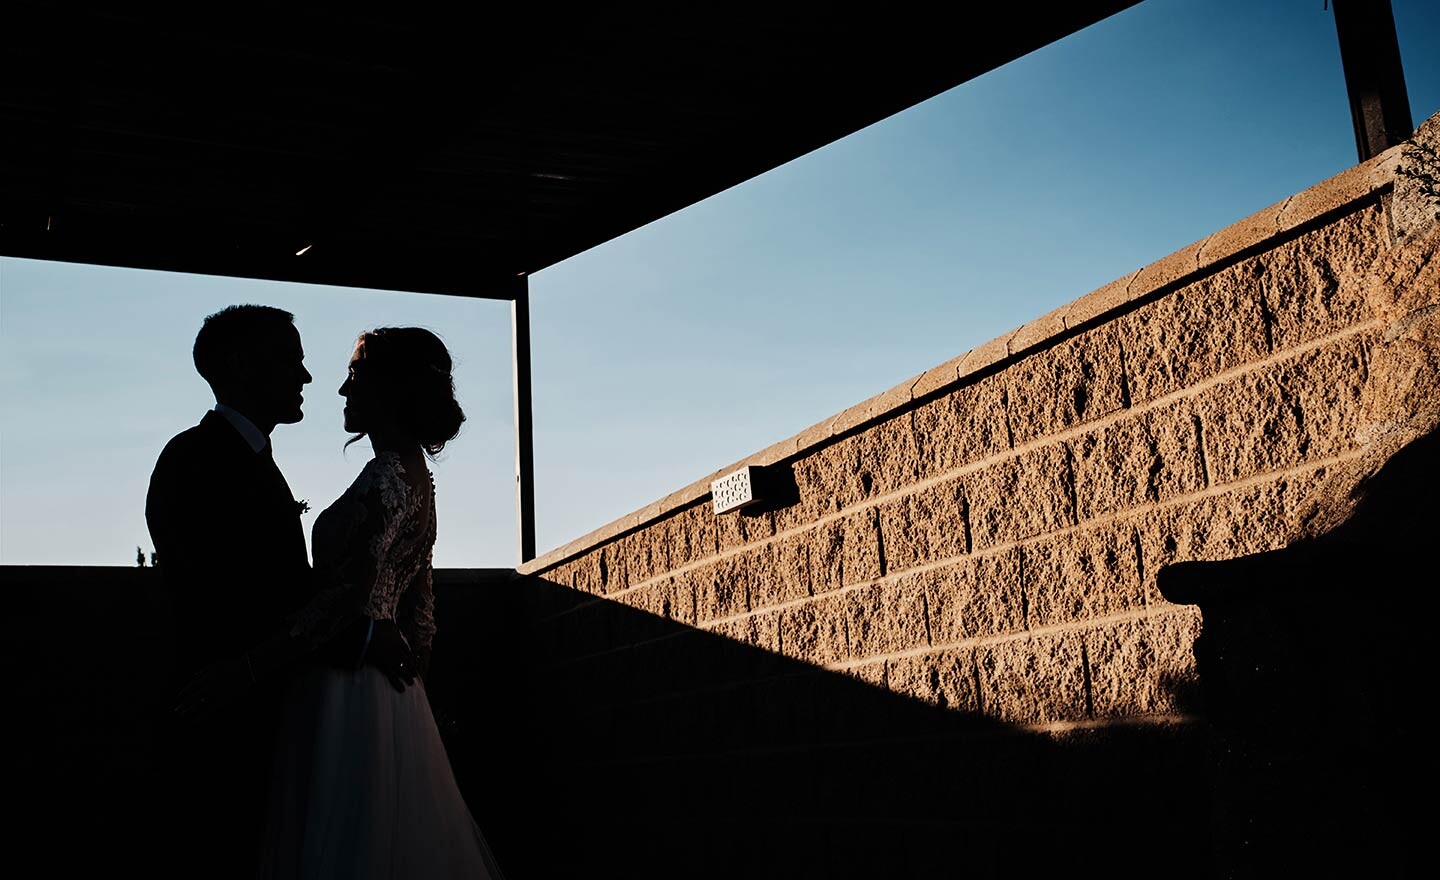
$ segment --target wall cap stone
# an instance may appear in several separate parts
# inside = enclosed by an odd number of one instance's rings
[[[1233,257],[1336,211],[1386,190],[1394,184],[1406,144],[1401,144],[1363,163],[1353,166],[1302,192],[1266,208],[915,377],[828,418],[795,435],[710,474],[665,497],[517,567],[521,575],[535,575],[621,536],[709,498],[711,482],[745,466],[770,465],[800,456],[840,435],[881,419],[921,397],[964,384],[969,376],[1019,358],[1080,326],[1123,308],[1131,303],[1212,270]]]

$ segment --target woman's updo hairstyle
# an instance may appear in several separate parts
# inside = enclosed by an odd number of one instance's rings
[[[425,451],[432,458],[440,453],[446,444],[457,436],[466,416],[455,397],[451,357],[443,342],[432,332],[418,327],[383,327],[363,333],[357,342],[358,368],[384,390],[385,404],[394,414],[399,425],[418,440]]]

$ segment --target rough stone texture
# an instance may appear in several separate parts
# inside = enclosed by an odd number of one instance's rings
[[[816,595],[839,588],[842,584],[845,530],[843,521],[836,519],[818,526],[808,532],[809,542],[808,562],[811,579],[810,592]]]
[[[1075,524],[1074,484],[1069,452],[1062,443],[1042,447],[986,467],[965,478],[973,546],[977,549],[1052,531]]]
[[[1211,483],[1224,484],[1249,476],[1292,467],[1305,461],[1330,457],[1354,449],[1360,409],[1361,379],[1365,374],[1369,337],[1357,334],[1236,377],[1203,391],[1192,404],[1203,428],[1206,460]]]
[[[658,523],[659,531],[654,538],[669,546],[669,565],[671,570],[685,566],[713,555],[719,549],[717,533],[718,523],[711,504],[707,502],[691,505],[680,510]]]
[[[779,649],[780,613],[773,613],[752,615],[736,620],[720,622],[710,629],[712,633],[743,644],[777,653]]]
[[[1021,576],[1021,549],[1013,548],[1008,550],[967,559],[958,564],[904,576],[922,585],[926,592],[932,642],[937,645],[952,644],[971,639],[1017,632],[1024,628],[1024,597]]]
[[[1164,686],[1148,621],[1136,619],[1086,631],[1084,635],[1089,672],[1091,709],[1095,717],[1126,717],[1153,713],[1160,705],[1168,703],[1159,695]]]
[[[753,513],[743,509],[715,516],[711,507],[710,517],[714,523],[721,552],[735,549],[756,541],[771,537],[776,533],[775,518],[773,512],[768,511]]]
[[[821,591],[815,588],[815,580],[811,564],[811,543],[813,538],[812,534],[799,534],[777,540],[773,547],[774,563],[779,581],[777,599],[785,600],[802,598]]]
[[[842,518],[842,542],[841,585],[846,586],[875,580],[886,574],[881,552],[879,525],[879,510],[871,508]]]
[[[1067,720],[1081,720],[1087,717],[1083,640],[1079,634],[1071,632],[1039,636],[1027,636],[976,649],[985,713],[989,716],[1016,724],[1031,724]]]
[[[781,532],[804,526],[822,516],[850,507],[866,499],[868,493],[860,478],[859,439],[855,435],[822,447],[794,462],[793,473],[800,503],[777,511],[775,524]]]
[[[856,438],[856,454],[859,479],[864,498],[868,499],[893,492],[913,484],[919,476],[919,448],[911,412],[906,411],[875,425]]]
[[[1249,259],[1186,286],[1117,320],[1131,401],[1135,405],[1188,387],[1227,370],[1264,357],[1270,352],[1260,295],[1266,255]]]
[[[1267,270],[1262,278],[1263,304],[1273,350],[1281,351],[1361,322],[1368,316],[1361,280],[1386,243],[1384,210],[1376,203],[1327,226],[1275,248],[1266,259]]]
[[[847,627],[850,655],[856,659],[908,650],[929,645],[925,590],[923,585],[911,580],[896,580],[865,587],[842,594],[847,604]]]
[[[1139,568],[1139,547],[1135,531],[1129,524],[1115,524],[1093,529],[1076,530],[1060,536],[1044,538],[1026,544],[1022,549],[1024,590],[1027,603],[1026,623],[1031,628],[1054,626],[1092,618],[1141,610],[1145,603]]]
[[[917,459],[920,479],[937,476],[1011,448],[1010,433],[1007,420],[1006,385],[1003,375],[979,381],[918,407],[913,413],[913,424],[918,446]]]
[[[1073,439],[1070,444],[1075,463],[1077,514],[1081,521],[1187,494],[1205,487],[1205,470],[1202,458],[1199,424],[1188,402],[1182,401],[1167,407],[1142,411],[1122,418]]]
[[[1118,340],[1113,326],[1103,326],[1024,358],[1006,371],[1010,423],[1015,444],[1020,445],[1113,412],[1125,406],[1124,376]]]
[[[678,577],[695,591],[698,620],[704,622],[733,616],[749,610],[747,575],[740,563],[743,557],[729,557],[683,574]]]
[[[950,649],[931,653],[887,660],[885,670],[887,685],[891,691],[917,700],[928,705],[964,712],[979,712],[983,709],[977,684],[974,652],[966,649]]]
[[[850,657],[849,638],[847,630],[848,602],[844,594],[818,597],[804,604],[785,609],[780,612],[780,652],[786,656],[817,665],[839,662]]]
[[[963,555],[969,548],[968,526],[963,484],[957,480],[939,484],[885,503],[879,506],[882,539],[887,572],[893,573],[931,562]]]

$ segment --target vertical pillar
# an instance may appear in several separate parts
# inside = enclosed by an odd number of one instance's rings
[[[1333,0],[1335,20],[1360,161],[1364,161],[1409,138],[1413,128],[1390,0]]]
[[[521,277],[512,300],[512,336],[516,464],[519,561],[523,563],[535,558],[535,508],[531,390],[530,326],[528,296],[528,277]]]

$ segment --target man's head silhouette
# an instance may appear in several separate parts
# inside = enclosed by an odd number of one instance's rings
[[[295,423],[302,419],[303,387],[313,379],[303,364],[304,355],[299,333],[293,325],[293,314],[280,309],[258,305],[233,305],[207,317],[195,340],[193,356],[196,369],[211,387],[218,402],[237,410],[268,435],[277,424]]]

